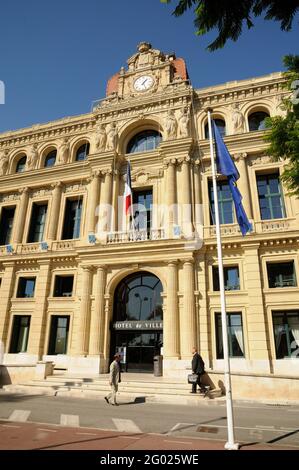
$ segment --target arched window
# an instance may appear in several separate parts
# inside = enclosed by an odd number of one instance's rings
[[[44,167],[47,168],[54,166],[55,164],[57,153],[57,151],[55,150],[53,150],[49,152],[45,159]]]
[[[140,321],[161,320],[163,319],[162,300],[162,285],[160,280],[153,274],[146,272],[139,272],[126,277],[117,287],[115,295],[115,300],[114,317],[115,321]]]
[[[81,145],[78,149],[76,153],[76,156],[75,161],[82,161],[86,160],[87,157],[89,153],[89,150],[90,146],[88,142],[84,143],[86,144]]]
[[[143,152],[153,150],[159,145],[162,140],[162,136],[160,132],[153,130],[146,130],[137,134],[130,140],[128,144],[126,153],[130,153]]]
[[[221,136],[221,137],[225,137],[226,133],[226,125],[224,120],[220,119],[214,119],[214,121]],[[209,135],[208,122],[205,126],[205,139],[209,139]]]
[[[16,168],[16,173],[21,173],[25,171],[26,163],[27,158],[26,155],[22,157],[21,157],[18,162]]]
[[[248,121],[249,127],[249,131],[257,131],[266,129],[265,123],[265,119],[270,116],[269,115],[268,113],[261,111],[257,112],[255,112],[249,115]]]

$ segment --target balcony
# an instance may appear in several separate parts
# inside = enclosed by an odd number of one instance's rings
[[[142,230],[137,231],[129,230],[131,231],[116,232],[112,232],[108,233],[106,243],[110,245],[113,244],[137,242],[153,240],[159,240],[166,239],[165,230],[163,227],[158,229]]]

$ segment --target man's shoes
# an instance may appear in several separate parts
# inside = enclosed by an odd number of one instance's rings
[[[198,393],[196,391],[192,391],[189,393]]]
[[[115,406],[119,406],[119,404],[117,403],[111,403],[111,405]]]
[[[104,398],[107,403],[108,405],[109,403],[109,401],[107,397],[105,396]]]

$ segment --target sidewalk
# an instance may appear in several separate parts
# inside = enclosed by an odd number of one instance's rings
[[[205,439],[183,438],[178,438],[167,435],[155,434],[131,434],[123,432],[99,430],[94,428],[74,428],[36,423],[28,423],[10,422],[1,420],[0,423],[0,450],[99,450],[103,451],[112,450],[125,451],[146,450],[179,450],[183,451],[202,450],[224,450],[224,446],[225,442]],[[266,444],[241,443],[241,450],[299,450],[290,446],[277,446]]]

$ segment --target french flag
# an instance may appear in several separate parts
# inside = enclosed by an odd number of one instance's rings
[[[124,202],[125,210],[125,214],[128,215],[129,215],[132,202],[132,197],[131,178],[131,172],[130,161],[128,161],[127,168],[126,180],[125,184],[124,197],[125,201]]]

